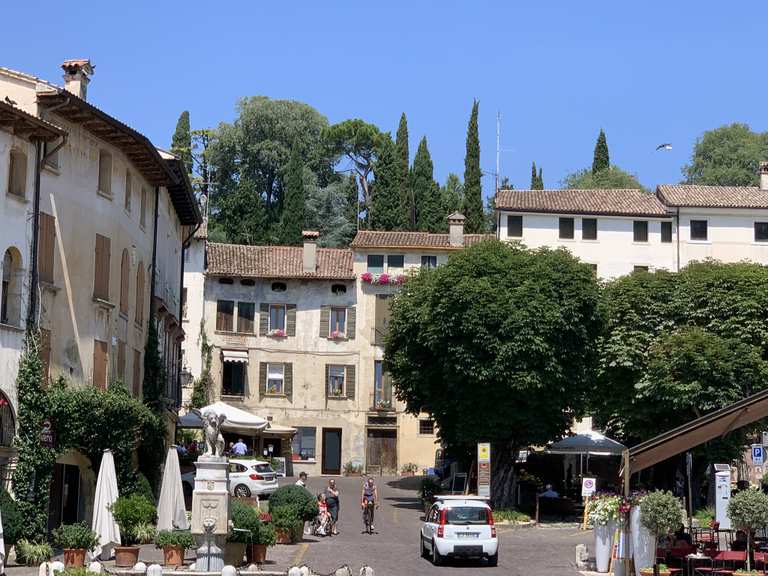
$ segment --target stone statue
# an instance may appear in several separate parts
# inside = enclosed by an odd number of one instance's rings
[[[220,458],[224,456],[225,441],[220,431],[220,427],[226,419],[226,415],[222,414],[217,415],[214,411],[208,411],[203,414],[203,428],[205,443],[205,447],[204,456]]]

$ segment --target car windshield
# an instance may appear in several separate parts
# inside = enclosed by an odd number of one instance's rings
[[[270,466],[269,464],[257,464],[253,466],[254,470],[261,473],[273,473],[273,471]]]
[[[488,513],[485,507],[454,507],[452,508],[447,508],[445,516],[447,524],[459,525],[480,524],[486,524],[488,519]]]

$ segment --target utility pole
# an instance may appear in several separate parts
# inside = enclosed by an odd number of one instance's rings
[[[500,178],[500,144],[501,122],[501,114],[499,109],[497,112],[497,135],[496,158],[496,166],[495,189],[497,194],[499,190]]]

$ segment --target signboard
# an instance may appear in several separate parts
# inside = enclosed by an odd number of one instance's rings
[[[768,446],[768,432],[762,432],[762,445],[764,446]]]
[[[596,492],[596,479],[591,477],[582,477],[582,488],[581,493],[582,497],[589,497]]]
[[[478,456],[477,465],[478,475],[477,479],[478,485],[478,496],[490,498],[491,476],[491,447],[490,443],[478,443]]]
[[[43,446],[47,448],[53,448],[54,444],[54,437],[52,424],[50,419],[45,419],[42,424],[42,428],[40,437],[40,441]]]
[[[762,445],[752,445],[752,461],[753,465],[758,466],[762,466],[764,462],[764,449]]]

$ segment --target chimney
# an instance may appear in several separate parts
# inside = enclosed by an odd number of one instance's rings
[[[94,73],[95,66],[92,66],[90,60],[86,59],[75,59],[71,60],[65,60],[61,66],[64,71],[64,82],[65,90],[86,101],[87,93],[87,86],[90,81],[89,76]]]
[[[768,161],[760,162],[759,175],[760,179],[759,190],[768,192]]]
[[[317,240],[319,236],[319,232],[315,231],[302,231],[303,245],[303,273],[315,273],[317,269]]]
[[[459,247],[464,245],[464,226],[465,216],[457,211],[448,216],[449,230],[449,243],[451,247]]]

